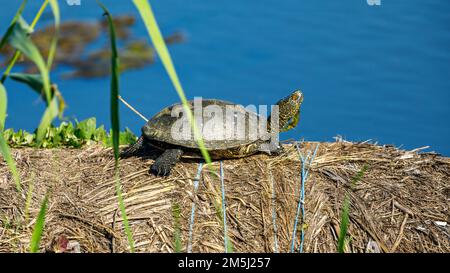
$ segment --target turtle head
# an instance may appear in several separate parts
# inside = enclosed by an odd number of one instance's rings
[[[300,111],[300,107],[303,101],[303,94],[300,90],[296,90],[286,97],[277,102],[279,109],[279,131],[282,132],[288,131],[296,126],[299,120]],[[268,121],[270,123],[270,116]]]

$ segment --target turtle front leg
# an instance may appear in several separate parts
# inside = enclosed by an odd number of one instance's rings
[[[163,154],[158,157],[153,164],[150,169],[152,173],[158,176],[168,176],[173,166],[180,160],[182,155],[183,155],[183,151],[180,149],[167,149],[169,150],[165,150]]]

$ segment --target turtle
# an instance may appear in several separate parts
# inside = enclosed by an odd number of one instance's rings
[[[203,143],[212,160],[232,159],[246,157],[260,152],[272,155],[279,155],[283,153],[283,148],[278,139],[274,142],[273,134],[259,135],[250,134],[250,128],[237,137],[237,116],[243,117],[245,124],[250,124],[251,119],[262,117],[255,112],[231,102],[215,99],[203,99],[199,101],[195,99],[187,102],[193,117],[198,117],[198,109],[201,104],[200,113],[200,122],[196,122],[197,132],[201,132]],[[186,110],[181,103],[177,103],[163,109],[150,119],[141,129],[142,133],[135,143],[126,148],[120,154],[121,159],[142,154],[146,155],[152,151],[159,151],[159,155],[150,168],[150,172],[158,176],[168,176],[175,164],[183,158],[194,158],[199,159],[203,158],[199,145],[199,139],[193,136],[189,120]],[[267,131],[272,133],[272,115],[274,116],[273,120],[278,124],[279,131],[283,132],[293,128],[298,124],[300,113],[300,107],[303,101],[303,94],[299,89],[275,103],[278,107],[278,121],[273,113],[267,120]],[[215,116],[220,123],[213,123],[213,126],[206,126]],[[220,111],[225,114],[225,123],[223,116],[220,116]],[[187,122],[188,126],[183,127],[183,121]],[[233,123],[226,123],[228,118]],[[185,130],[183,136],[181,128]]]

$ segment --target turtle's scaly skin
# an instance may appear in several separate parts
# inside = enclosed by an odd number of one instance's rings
[[[172,114],[183,112],[182,104],[175,104],[162,110],[147,122],[142,128],[142,136],[138,139],[137,143],[131,146],[122,153],[120,157],[125,157],[132,156],[143,151],[149,146],[161,150],[162,154],[156,160],[151,168],[152,172],[158,175],[168,175],[173,165],[180,160],[181,157],[196,158],[203,158],[196,142],[191,133],[186,139],[180,138],[176,130],[174,132],[173,127],[184,118]],[[207,108],[217,110],[216,114],[210,116],[214,116],[218,113],[223,113],[224,117],[234,119],[238,115],[245,118],[245,122],[244,126],[245,134],[241,138],[231,137],[227,137],[232,128],[226,128],[228,122],[221,122],[219,126],[207,127],[203,127],[202,135],[204,144],[209,154],[212,159],[226,159],[246,157],[261,151],[261,144],[270,144],[270,140],[264,140],[251,135],[245,126],[254,119],[256,120],[260,117],[256,113],[248,111],[243,107],[226,101],[218,100],[201,100],[203,109]],[[281,100],[277,104],[279,107],[279,127],[289,129],[296,125],[292,121],[293,117],[298,118],[300,107],[304,97],[300,91],[295,91],[289,96]],[[194,107],[195,101],[188,101],[191,110],[194,114]],[[271,154],[279,154],[282,149],[280,145],[278,150],[272,151]],[[226,114],[231,110],[234,115]],[[204,120],[206,126],[210,120]],[[270,127],[270,117],[268,120],[268,127]]]

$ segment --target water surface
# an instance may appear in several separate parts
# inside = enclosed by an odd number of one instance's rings
[[[353,141],[372,140],[384,144],[393,144],[409,149],[430,145],[431,149],[450,156],[449,136],[450,100],[450,1],[444,0],[423,1],[417,0],[381,0],[381,6],[368,6],[365,0],[339,1],[324,0],[280,1],[271,0],[255,1],[156,0],[151,2],[163,33],[169,34],[180,29],[188,35],[187,42],[169,48],[188,97],[220,98],[243,104],[272,104],[295,89],[300,88],[305,96],[300,124],[297,128],[282,135],[282,139],[291,138],[331,142],[336,134]],[[144,69],[123,73],[121,80],[121,94],[135,107],[150,117],[162,108],[177,101],[177,96],[161,64],[157,63]],[[59,81],[55,78],[69,105],[66,115],[80,120],[92,116],[97,117],[98,122],[109,125],[109,79]],[[8,80],[9,110],[7,127],[22,128],[32,131],[39,122],[44,106],[27,87]],[[94,1],[81,0],[82,6],[69,6],[60,0],[63,19],[97,20],[103,14]],[[1,0],[0,25],[4,32],[20,2]],[[130,128],[138,134],[143,121],[125,107],[121,107],[121,126]],[[128,13],[138,15],[131,1],[104,0],[114,15]],[[25,12],[26,19],[30,22],[41,1],[31,1]],[[134,35],[145,37],[146,31],[139,21],[134,28]],[[41,27],[52,22],[42,22]]]

